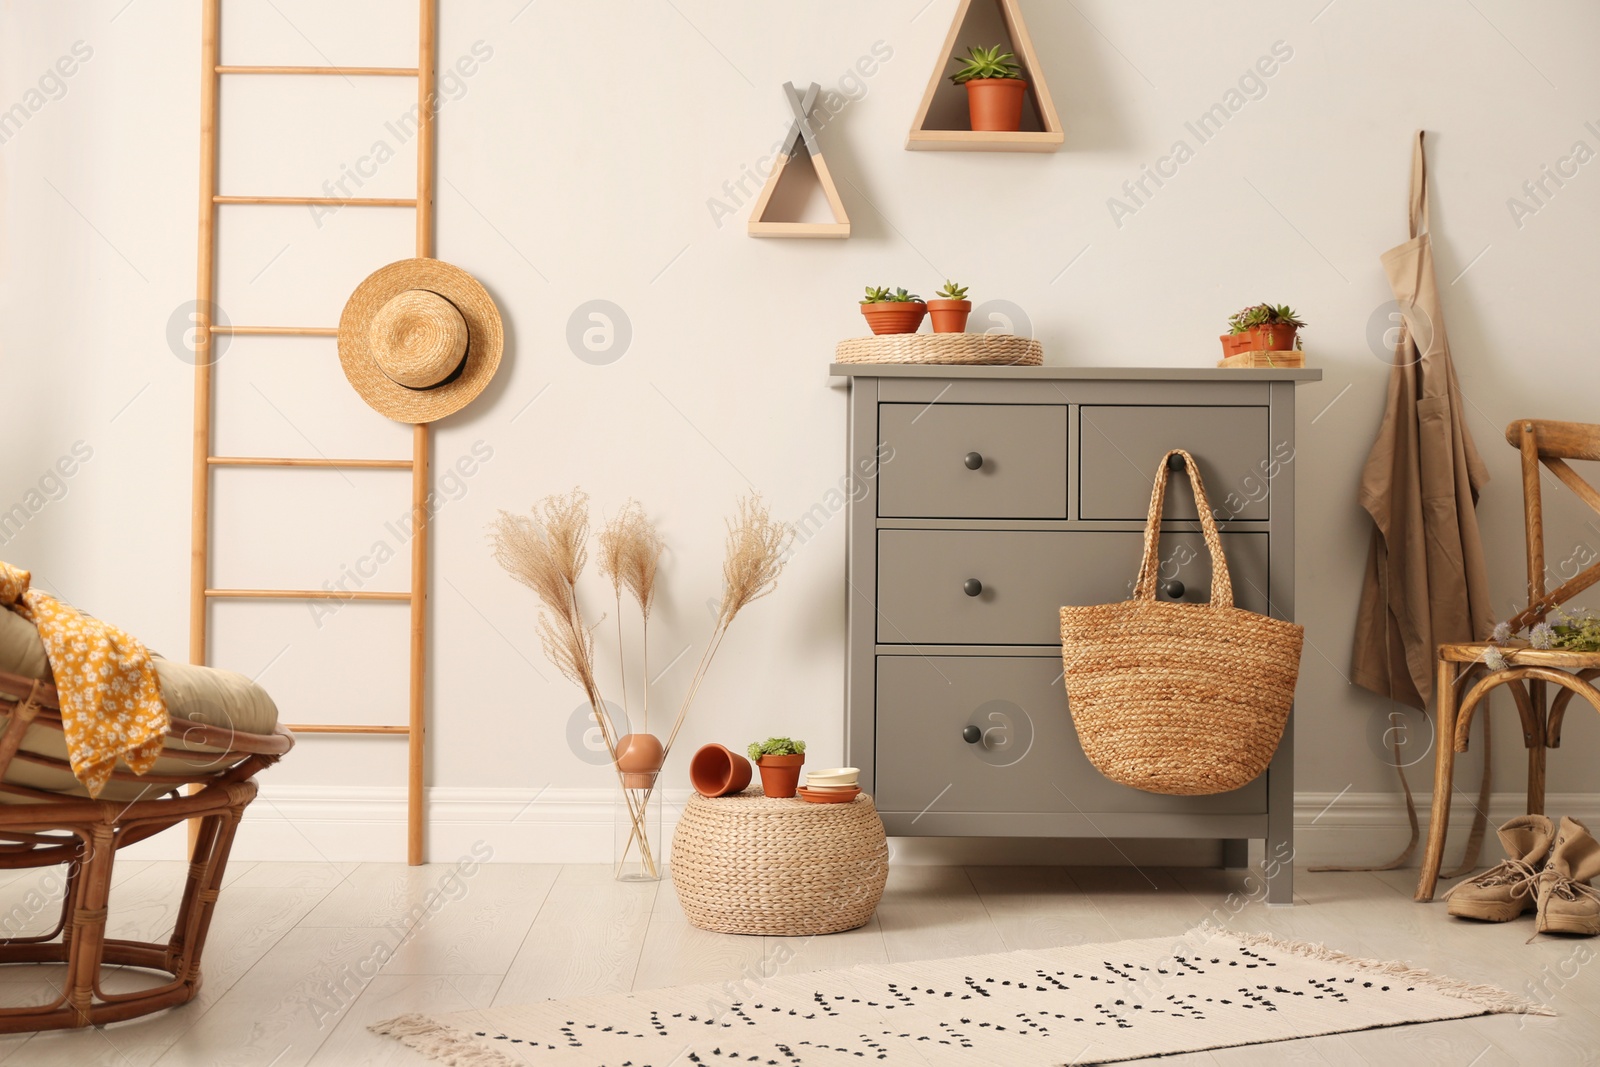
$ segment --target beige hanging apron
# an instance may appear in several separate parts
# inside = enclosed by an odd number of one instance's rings
[[[1432,695],[1435,649],[1438,644],[1486,639],[1494,622],[1474,505],[1488,475],[1467,428],[1445,328],[1430,239],[1423,132],[1415,139],[1410,202],[1410,240],[1384,253],[1380,259],[1405,322],[1396,350],[1384,420],[1363,471],[1360,499],[1375,524],[1353,650],[1353,679],[1365,687],[1421,710]]]
[[[1440,644],[1487,639],[1494,622],[1475,507],[1488,474],[1468,430],[1446,334],[1431,245],[1423,130],[1415,137],[1410,197],[1410,239],[1382,254],[1381,262],[1404,321],[1389,382],[1386,412],[1363,471],[1359,500],[1374,522],[1352,653],[1352,678],[1358,685],[1422,710],[1433,694],[1435,648]],[[1487,714],[1480,810],[1468,847],[1474,861],[1489,784]],[[1396,760],[1411,819],[1412,843],[1396,864],[1407,861],[1417,842],[1418,823],[1403,769]]]

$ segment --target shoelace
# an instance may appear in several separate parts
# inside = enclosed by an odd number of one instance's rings
[[[1546,868],[1540,877],[1541,881],[1549,883],[1552,894],[1570,902],[1576,902],[1580,896],[1585,896],[1600,903],[1600,889],[1588,884],[1576,881],[1551,868]]]
[[[1532,894],[1540,872],[1527,862],[1509,858],[1482,874],[1457,884],[1441,896],[1446,900],[1457,891],[1467,886],[1482,887],[1510,886],[1514,897]],[[1592,892],[1600,899],[1600,891],[1584,886]]]

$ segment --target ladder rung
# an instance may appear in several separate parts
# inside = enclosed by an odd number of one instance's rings
[[[412,598],[410,592],[388,591],[373,591],[262,589],[206,589],[205,596],[212,599],[289,599],[308,600],[319,599],[397,601],[408,601]]]
[[[240,65],[218,65],[213,69],[220,74],[311,75],[397,76],[416,77],[420,73],[416,67],[346,67],[324,66]]]
[[[416,198],[370,198],[303,196],[262,196],[216,195],[212,201],[217,204],[296,205],[314,205],[321,204],[345,206],[416,207]]]
[[[297,733],[356,734],[409,735],[411,731],[407,726],[361,725],[300,724],[286,724],[287,729]]]
[[[390,459],[332,459],[310,458],[232,457],[208,456],[208,465],[227,467],[281,467],[399,469],[410,470],[413,466],[412,460]]]
[[[307,336],[338,336],[337,327],[254,326],[229,326],[211,325],[208,330],[213,334],[244,335],[284,335]]]

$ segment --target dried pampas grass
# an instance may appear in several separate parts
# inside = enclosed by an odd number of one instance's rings
[[[620,674],[625,715],[629,709],[621,609],[622,590],[627,590],[638,604],[642,619],[641,654],[644,730],[649,730],[649,701],[648,624],[655,597],[655,581],[665,546],[654,524],[646,515],[637,501],[630,499],[599,535],[599,570],[612,584],[617,605],[617,631]]]
[[[790,535],[787,527],[771,519],[770,512],[759,495],[739,500],[737,519],[729,521],[724,566],[724,590],[718,617],[719,625],[724,626],[748,604],[774,591],[784,560],[782,556]]]
[[[511,576],[537,593],[541,605],[538,632],[543,651],[562,674],[583,689],[616,768],[617,740],[595,677],[595,651],[592,631],[584,622],[577,598],[577,583],[587,560],[589,532],[588,495],[578,489],[545,498],[525,516],[501,511],[488,527],[494,558]],[[724,588],[714,628],[662,749],[670,751],[731,622],[747,605],[773,592],[783,568],[791,531],[774,519],[758,494],[739,500],[736,516],[729,520],[723,569]],[[648,730],[648,624],[655,601],[658,571],[666,546],[640,504],[630,499],[599,534],[598,569],[612,586],[617,605],[619,659],[623,667],[624,709],[627,705],[626,665],[620,609],[624,590],[638,605],[644,627],[641,639],[645,723]],[[646,867],[653,872],[655,863],[642,822],[651,791],[623,788]]]
[[[729,520],[723,569],[724,589],[714,630],[686,694],[666,743],[669,749],[679,732],[729,626],[743,608],[774,591],[784,565],[791,532],[787,526],[773,519],[760,494],[740,499],[736,518]]]

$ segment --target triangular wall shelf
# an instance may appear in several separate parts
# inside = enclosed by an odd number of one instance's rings
[[[785,83],[783,88],[793,119],[776,162],[752,209],[747,226],[747,235],[755,237],[822,238],[849,238],[851,230],[850,221],[821,150],[820,142],[810,120],[818,101],[820,86],[813,81],[803,95],[792,83]],[[790,165],[798,160],[802,152],[807,156],[804,172],[816,181],[826,199],[833,223],[767,220],[767,214],[776,200],[780,202],[791,198],[775,196],[786,174],[792,179],[802,179],[802,168],[798,164],[791,170]],[[793,211],[795,204],[782,204]]]
[[[821,238],[849,238],[851,231],[851,224],[823,155],[819,152],[811,155],[802,141],[794,156],[780,155],[752,210],[747,226],[748,235],[754,237]],[[811,164],[834,219],[832,223],[790,221],[768,221],[765,216],[787,167],[801,154],[809,155]]]
[[[1064,143],[1064,134],[1017,0],[975,0],[961,0],[950,30],[919,107],[905,146],[909,150],[1052,152]],[[1000,40],[1003,33],[1008,38],[1029,85],[1021,132],[971,131],[966,113],[965,91],[948,80],[953,71],[951,57],[966,54],[969,45],[990,46]]]

